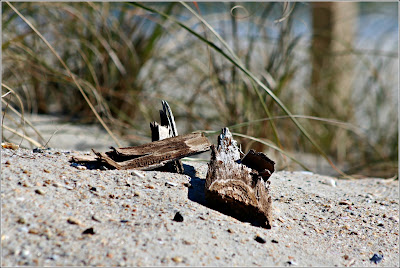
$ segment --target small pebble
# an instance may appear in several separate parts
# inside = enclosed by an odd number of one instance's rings
[[[137,171],[136,170],[132,170],[131,175],[136,176],[140,178],[144,178],[146,177]]]
[[[71,224],[77,225],[81,225],[81,222],[79,220],[72,217],[71,217],[67,219],[67,222]]]
[[[383,257],[383,254],[376,254],[376,253],[370,258],[370,262],[375,262],[373,263],[377,264],[382,261]]]
[[[29,250],[22,250],[20,254],[22,258],[26,258],[30,256],[30,254]]]
[[[178,256],[170,258],[176,263],[181,263],[182,262],[182,258]]]
[[[43,149],[38,148],[34,148],[33,151],[33,153],[43,153],[44,152]]]
[[[95,234],[93,227],[89,228],[83,231],[82,234],[86,234],[93,235]]]
[[[134,194],[134,196],[140,197],[141,194],[139,193],[141,192],[135,191]]]
[[[35,192],[36,193],[40,195],[45,195],[45,192],[44,191],[40,189],[36,189]]]
[[[79,165],[75,167],[79,170],[87,170],[87,167],[85,166]]]
[[[286,222],[285,221],[283,218],[280,217],[276,219],[282,223]]]
[[[171,182],[167,181],[166,183],[165,181],[165,186],[171,186],[175,187],[178,185],[175,183]]]
[[[258,235],[254,238],[256,240],[254,241],[258,241],[257,242],[262,244],[266,243],[266,240],[261,237]]]
[[[287,261],[286,264],[290,266],[295,266],[298,264],[296,262],[292,261]]]
[[[52,172],[46,169],[42,170],[46,173],[50,173]]]
[[[8,149],[17,150],[19,147],[19,145],[13,143],[5,142],[0,144],[2,145],[2,147],[6,149]]]
[[[48,258],[48,259],[53,260],[55,261],[59,259],[59,256],[55,254],[54,254],[49,257]]]
[[[39,232],[39,230],[35,228],[30,228],[32,229],[29,229],[28,233],[33,234],[38,234]]]
[[[328,186],[336,187],[336,181],[332,179],[328,179],[326,180],[320,181],[321,184],[330,185]]]
[[[176,212],[175,216],[174,216],[173,220],[177,222],[183,222],[184,219],[180,212]]]
[[[155,186],[153,185],[146,185],[145,187],[149,189],[155,189]]]
[[[101,220],[97,217],[94,215],[92,216],[92,220],[99,222],[101,222]]]
[[[276,240],[272,239],[271,242],[274,243],[280,243]]]
[[[17,221],[17,223],[21,224],[25,224],[26,222],[26,220],[22,217],[20,217]]]
[[[184,186],[189,188],[193,188],[192,184],[188,182],[186,182],[185,181]]]

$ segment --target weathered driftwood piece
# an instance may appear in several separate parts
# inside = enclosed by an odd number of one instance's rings
[[[269,195],[269,183],[268,179],[274,171],[274,162],[262,153],[258,153],[252,150],[247,153],[241,160],[240,157],[240,151],[228,128],[224,128],[221,135],[218,138],[218,147],[211,145],[211,160],[209,164],[205,187],[205,194],[206,200],[210,207],[243,221],[251,222],[255,225],[267,228],[271,228],[272,216],[272,201]]]
[[[150,170],[161,167],[168,163],[181,158],[204,152],[209,150],[211,145],[207,138],[202,133],[194,133],[186,135],[178,136],[161,140],[138,146],[121,148],[115,148],[111,147],[112,151],[102,153],[92,150],[100,160],[117,169],[129,169]]]
[[[160,115],[161,125],[156,122],[151,122],[150,125],[151,133],[152,137],[152,141],[156,141],[171,137],[175,137],[178,136],[178,133],[175,122],[174,117],[168,103],[162,99],[163,110],[159,110]],[[181,174],[185,173],[184,172],[182,161],[178,159],[168,163],[157,170]]]
[[[202,134],[190,134],[182,136],[178,136],[178,132],[176,126],[173,114],[167,102],[162,100],[163,110],[160,110],[161,125],[156,122],[151,122],[150,126],[152,134],[152,143],[145,144],[140,146],[120,148],[115,148],[111,147],[112,150],[104,153],[97,152],[93,149],[94,156],[83,155],[71,157],[71,161],[80,163],[100,165],[104,163],[116,169],[129,169],[152,170],[156,169],[162,171],[167,171],[177,173],[184,173],[182,162],[178,159],[185,157],[204,152],[209,150],[211,145],[206,137]]]
[[[271,176],[274,171],[274,165],[275,163],[264,154],[259,152],[255,152],[252,148],[242,159],[240,163],[252,169],[256,170],[266,183],[268,179]]]
[[[80,155],[76,156],[72,156],[71,160],[74,162],[78,163],[81,162],[95,162],[97,161],[97,157],[94,155]]]

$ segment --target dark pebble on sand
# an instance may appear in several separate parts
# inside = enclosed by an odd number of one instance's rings
[[[93,228],[91,228],[93,227],[89,228],[83,231],[82,234],[87,234],[94,235],[95,233]]]
[[[257,235],[255,238],[255,241],[259,242],[257,243],[262,243],[262,244],[266,243],[266,240],[261,237]]]
[[[188,182],[186,182],[185,181],[184,186],[189,188],[193,188],[192,184]]]
[[[376,253],[371,257],[370,261],[375,263],[376,264],[377,264],[382,261],[383,257],[383,254],[376,254]]]
[[[40,195],[45,195],[45,192],[44,191],[40,189],[36,189],[35,192],[36,193]]]
[[[174,217],[173,220],[177,222],[183,222],[184,219],[180,212],[177,212]]]

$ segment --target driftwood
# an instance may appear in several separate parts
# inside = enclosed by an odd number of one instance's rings
[[[81,163],[97,162],[98,159],[97,158],[95,155],[78,155],[76,156],[72,156],[71,159],[72,162]]]
[[[152,138],[152,142],[147,144],[132,147],[118,148],[111,147],[112,150],[104,153],[93,150],[94,155],[87,155],[73,156],[71,159],[72,162],[91,164],[97,166],[102,163],[110,167],[117,169],[157,170],[183,174],[184,170],[182,165],[181,158],[205,152],[209,150],[211,145],[204,134],[196,133],[179,136],[176,126],[173,114],[167,102],[163,100],[162,102],[163,110],[159,110],[160,114],[161,124],[154,122],[150,123]]]
[[[206,137],[200,133],[193,133],[191,134],[183,135],[165,139],[138,146],[121,148],[115,148],[111,147],[112,151],[101,153],[93,150],[98,159],[104,162],[108,165],[115,168],[124,170],[127,169],[152,170],[163,166],[168,163],[181,158],[204,152],[209,150],[211,145]]]
[[[272,216],[272,201],[269,195],[269,183],[268,179],[274,171],[274,162],[265,155],[251,150],[241,159],[239,149],[228,128],[224,128],[221,135],[218,138],[218,147],[211,145],[211,160],[209,164],[205,187],[205,194],[206,200],[209,206],[228,215],[230,215],[240,220],[250,222],[257,226],[261,226],[265,228],[271,228]]]
[[[150,125],[152,139],[153,143],[155,141],[162,140],[166,138],[174,137],[178,136],[178,133],[173,114],[170,108],[168,103],[162,99],[162,104],[163,110],[159,110],[160,115],[161,125],[156,122],[151,122]],[[178,159],[170,162],[159,168],[157,170],[161,171],[165,171],[173,173],[183,174],[184,172],[182,161]]]

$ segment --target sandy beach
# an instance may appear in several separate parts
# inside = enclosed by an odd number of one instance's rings
[[[1,156],[1,224],[2,266],[218,266],[377,266],[394,267],[399,265],[399,181],[378,179],[340,180],[307,172],[277,171],[271,177],[271,193],[274,208],[272,229],[263,229],[238,220],[207,207],[204,197],[204,184],[208,165],[194,161],[184,161],[185,175],[152,171],[91,170],[69,162],[70,157],[84,152],[53,149],[35,153],[27,149],[1,149]],[[376,262],[369,260],[375,255]],[[175,217],[178,212],[182,217]]]

